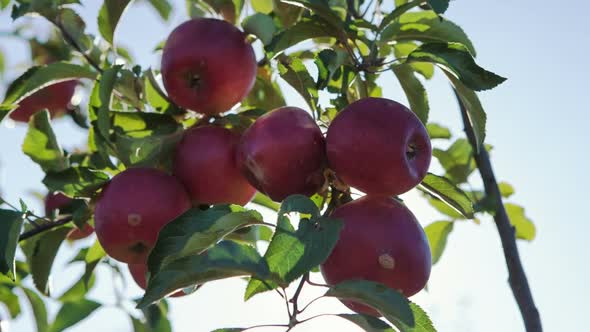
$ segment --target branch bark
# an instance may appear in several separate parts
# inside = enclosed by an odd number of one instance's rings
[[[19,236],[19,242],[27,239],[36,235],[54,228],[68,223],[72,221],[73,217],[72,216],[68,216],[53,222],[49,222],[44,224],[42,224],[35,228],[23,233]]]
[[[475,137],[473,128],[469,122],[467,110],[456,91],[454,90],[461,112],[465,132],[474,152],[474,157],[485,188],[486,195],[492,199],[495,207],[495,212],[494,219],[501,241],[504,255],[509,275],[508,281],[515,299],[518,305],[527,332],[542,332],[542,326],[539,312],[534,302],[526,274],[521,261],[516,241],[515,230],[510,221],[502,201],[500,192],[491,163],[488,153],[484,147],[477,149],[477,141]]]

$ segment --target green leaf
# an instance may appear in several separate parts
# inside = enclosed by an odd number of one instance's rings
[[[435,148],[432,150],[433,156],[437,158],[446,172],[446,177],[455,183],[461,183],[466,182],[470,174],[475,170],[476,166],[473,156],[473,150],[470,144],[466,139],[461,138],[454,141],[452,145],[446,150],[442,150]]]
[[[401,322],[395,324],[397,328],[398,328],[400,332],[436,332],[436,331],[430,318],[423,309],[416,304],[410,301],[410,306],[412,310],[414,316],[415,322],[415,326],[411,327]]]
[[[293,228],[288,218],[279,211],[279,221],[274,235],[264,256],[269,266],[271,272],[280,279],[276,281],[270,280],[250,279],[245,295],[245,301],[259,293],[274,289],[280,285],[285,287],[301,276],[326,260],[337,242],[340,231],[343,225],[339,220],[322,217],[312,220],[302,218],[296,231]],[[303,211],[308,214],[311,211]]]
[[[370,332],[395,332],[393,328],[379,318],[370,315],[362,314],[340,314],[336,316],[346,319],[352,322],[360,327],[365,331]]]
[[[474,216],[474,212],[473,203],[469,197],[459,188],[446,178],[435,175],[431,173],[428,173],[421,183],[420,186],[427,192],[443,201],[467,218],[472,219]]]
[[[318,77],[316,86],[319,91],[326,88],[336,72],[348,59],[346,52],[342,51],[337,51],[330,49],[325,49],[318,53],[314,61],[318,69]]]
[[[449,221],[438,221],[430,224],[424,228],[426,234],[430,245],[431,254],[432,258],[432,265],[436,264],[439,260],[446,246],[448,236],[453,229],[454,223]]]
[[[7,8],[10,3],[10,0],[0,0],[0,9],[4,9]]]
[[[98,83],[98,99],[90,102],[99,107],[95,109],[95,116],[91,111],[90,116],[91,122],[95,128],[97,133],[100,134],[108,143],[110,135],[111,123],[109,112],[110,112],[111,100],[113,90],[117,82],[117,78],[122,66],[116,66],[106,69],[101,75],[100,80]]]
[[[171,3],[167,0],[149,0],[150,5],[155,9],[163,20],[168,21],[173,8]]]
[[[304,18],[300,20],[292,26],[275,35],[270,44],[265,48],[270,58],[274,58],[288,48],[306,40],[314,38],[336,36],[335,32],[327,23],[316,16],[313,16],[309,18]]]
[[[504,206],[505,208],[511,223],[514,227],[516,231],[516,238],[529,241],[533,241],[536,235],[536,230],[535,226],[532,221],[525,215],[525,211],[523,207],[515,204],[509,203],[505,203]]]
[[[143,325],[143,331],[148,332],[172,332],[171,324],[167,317],[168,309],[165,300],[159,303],[151,305],[147,307],[142,309],[145,319],[145,323],[141,325]]]
[[[262,77],[260,74],[256,79],[254,86],[247,97],[242,102],[242,106],[256,108],[264,110],[271,110],[286,105],[283,95],[276,81]]]
[[[287,58],[281,60],[278,64],[278,69],[281,77],[290,85],[302,96],[309,106],[316,113],[318,109],[318,93],[315,82],[307,70],[307,69],[301,60],[297,58]]]
[[[186,212],[169,223],[160,231],[157,241],[148,258],[148,264],[149,270],[153,275],[167,264],[187,256],[200,254],[229,234],[240,228],[250,225],[262,223],[262,217],[256,210],[248,210],[236,205],[218,205],[206,210],[195,208]]]
[[[310,10],[319,16],[334,28],[338,31],[342,30],[343,22],[342,17],[342,13],[338,14],[332,10],[332,8],[336,9],[335,2],[329,3],[328,1],[320,0],[284,0],[281,2],[304,8]],[[344,17],[346,14],[344,11]]]
[[[59,227],[44,232],[28,239],[22,242],[21,246],[26,256],[28,264],[31,268],[31,272],[35,286],[42,293],[48,296],[51,295],[51,286],[48,282],[51,269],[57,253],[61,245],[67,234],[72,229],[67,227]]]
[[[5,98],[1,104],[8,105],[17,103],[29,95],[48,85],[77,78],[81,78],[96,79],[96,73],[85,67],[77,65],[60,62],[56,62],[45,66],[36,66],[29,69],[11,84],[6,93]]]
[[[49,331],[52,332],[60,332],[76,324],[89,316],[97,309],[102,305],[97,302],[85,299],[77,301],[73,302],[68,302],[64,303],[58,312],[54,322],[52,324]]]
[[[19,297],[8,287],[4,286],[0,286],[0,303],[4,304],[9,313],[11,318],[15,318],[21,313],[21,309],[19,301]]]
[[[0,209],[0,272],[9,277],[12,281],[16,280],[15,275],[15,255],[24,218],[24,214],[20,212],[16,211]]]
[[[138,304],[138,308],[142,308],[177,290],[196,284],[200,284],[209,281],[240,276],[254,276],[258,278],[265,279],[269,277],[269,270],[267,264],[254,248],[229,241],[222,241],[202,254],[184,257],[169,263],[162,269],[150,277],[144,297]]]
[[[34,316],[37,329],[37,332],[47,332],[49,329],[48,317],[47,310],[45,304],[39,295],[34,291],[30,289],[22,287],[24,292],[31,305]]]
[[[393,46],[394,56],[399,59],[405,58],[419,46],[415,43],[410,41],[402,41],[396,42]],[[413,62],[411,63],[407,63],[413,70],[421,75],[426,79],[431,79],[434,74],[434,64],[427,62]],[[393,65],[392,68],[396,68]]]
[[[397,19],[400,16],[409,10],[419,5],[422,1],[409,1],[411,2],[406,2],[402,4],[396,4],[396,8],[388,14],[384,16],[379,26],[379,30],[382,31],[391,23]]]
[[[259,38],[263,45],[268,45],[273,40],[273,36],[276,30],[275,24],[273,20],[270,16],[260,13],[256,13],[256,14],[249,16],[242,21],[242,26],[245,32],[254,35]]]
[[[29,122],[29,128],[22,147],[24,153],[30,157],[35,162],[40,165],[44,171],[61,171],[65,169],[69,166],[69,162],[57,140],[50,123],[50,116],[48,111],[44,110],[33,115]]]
[[[71,197],[90,197],[94,192],[105,184],[109,179],[108,175],[105,173],[85,167],[72,167],[60,172],[48,172],[42,181],[50,191],[60,191]]]
[[[448,8],[450,0],[427,0],[428,3],[431,7],[437,14],[441,14],[445,12]]]
[[[401,86],[405,93],[410,105],[410,109],[415,113],[422,123],[426,124],[428,120],[429,108],[428,99],[426,91],[419,79],[415,76],[412,68],[408,65],[402,65],[400,66],[393,67],[394,72],[399,81]]]
[[[0,48],[0,78],[2,78],[4,74],[6,67],[5,59],[4,54]]]
[[[257,192],[256,192],[255,196],[251,202],[258,205],[268,208],[275,211],[278,211],[280,207],[280,204],[275,202],[267,196],[261,193]]]
[[[81,278],[75,283],[57,299],[61,302],[73,302],[78,301],[84,299],[86,295],[94,285],[95,278],[92,274],[88,281],[84,280],[84,277]]]
[[[451,218],[453,220],[462,220],[466,219],[465,216],[464,216],[455,209],[443,201],[437,198],[433,197],[429,199],[428,200],[429,204],[433,207],[439,212],[444,215]]]
[[[93,272],[96,267],[106,255],[106,254],[100,243],[97,238],[94,244],[90,247],[86,253],[84,258],[85,264],[85,271],[81,279],[84,283],[85,289],[90,289],[91,280],[93,277]]]
[[[251,4],[253,8],[256,12],[266,14],[270,14],[273,10],[273,4],[272,0],[251,0]]]
[[[382,32],[380,38],[380,43],[387,43],[393,41],[401,41],[414,40],[426,43],[431,42],[454,42],[464,44],[472,55],[476,55],[475,49],[471,41],[462,29],[454,23],[446,19],[441,19],[434,11],[421,11],[419,12],[409,12],[402,15]]]
[[[498,186],[502,197],[507,198],[513,195],[515,191],[514,192],[514,187],[510,184],[506,182],[501,182],[497,184],[499,185]]]
[[[279,221],[282,216],[283,216],[289,213],[296,212],[300,214],[302,218],[310,218],[314,219],[320,217],[320,212],[317,206],[308,196],[296,194],[287,197],[282,203],[278,212]]]
[[[450,139],[452,135],[449,129],[439,124],[430,122],[426,126],[427,131],[429,135],[430,139]]]
[[[478,91],[491,89],[505,81],[506,79],[482,68],[476,64],[468,49],[463,44],[452,43],[427,43],[420,46],[408,55],[407,62],[431,62],[436,64],[459,79],[468,88]]]
[[[366,304],[379,311],[387,320],[396,325],[400,322],[411,327],[415,326],[415,320],[408,300],[402,294],[395,290],[389,288],[382,284],[371,281],[361,280],[348,280],[333,286],[326,292],[325,296],[334,297],[341,299],[351,300]]]
[[[131,1],[129,0],[104,0],[102,7],[100,9],[98,17],[98,27],[99,31],[105,40],[112,44],[113,44],[114,34],[117,25],[123,13]]]
[[[487,116],[476,93],[471,89],[467,87],[454,76],[450,73],[445,71],[445,73],[453,85],[458,102],[465,108],[467,113],[469,122],[473,129],[475,137],[477,141],[476,152],[479,152],[484,143],[486,132],[486,124]]]

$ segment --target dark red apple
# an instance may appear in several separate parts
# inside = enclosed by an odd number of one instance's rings
[[[183,23],[174,29],[167,40],[162,54],[161,69],[164,85],[171,99],[180,106],[200,113],[212,115],[227,111],[246,96],[254,85],[257,71],[257,63],[253,49],[246,39],[246,35],[232,24],[222,20],[207,18],[196,18]]]
[[[73,200],[69,197],[59,192],[55,192],[51,193],[48,193],[44,200],[45,208],[45,212],[46,216],[51,216],[54,210],[60,209],[66,207],[71,204]]]
[[[147,264],[128,264],[129,271],[132,277],[138,286],[143,289],[146,289],[147,285],[147,281],[146,277],[147,271]],[[169,295],[172,297],[178,297],[187,295],[181,290]]]
[[[190,200],[184,188],[176,178],[156,169],[144,168],[129,168],[115,176],[102,190],[95,207],[95,230],[99,241],[107,254],[117,260],[127,263],[145,263],[148,254],[156,242],[159,231],[168,223],[186,211],[191,207]]]
[[[71,80],[50,85],[39,90],[28,96],[19,102],[19,106],[15,110],[10,113],[9,117],[15,121],[24,122],[28,122],[30,117],[37,112],[43,109],[47,109],[52,119],[53,118],[58,117],[68,112],[68,108],[78,82],[75,80]]]
[[[317,192],[324,184],[325,153],[325,142],[320,129],[308,113],[298,107],[281,107],[259,117],[243,134],[237,152],[237,161],[243,173],[254,187],[276,201],[281,201],[290,195],[296,194],[311,195]]]
[[[391,100],[380,98],[364,98],[349,105],[339,113],[328,128],[326,142],[329,165],[344,182],[351,186],[369,194],[396,195],[404,193],[419,184],[426,175],[431,159],[431,144],[425,127],[415,115],[407,108],[401,104]]]
[[[174,174],[186,188],[194,204],[237,204],[244,205],[252,199],[256,191],[241,173],[236,164],[236,147],[239,141],[239,136],[228,129],[214,126],[193,127],[187,131],[176,148],[174,163]]]
[[[424,231],[412,213],[406,206],[391,198],[384,196],[365,196],[341,206],[332,213],[331,217],[343,220],[344,224],[338,242],[328,258],[321,266],[321,271],[327,283],[333,285],[346,280],[361,279],[378,282],[401,292],[407,297],[414,295],[426,285],[431,272],[431,254],[428,241]],[[377,311],[367,306],[349,301],[342,302],[356,312],[379,315]]]

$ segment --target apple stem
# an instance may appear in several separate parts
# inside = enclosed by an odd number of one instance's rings
[[[542,326],[539,312],[534,302],[528,280],[521,261],[516,241],[515,230],[511,223],[502,201],[500,192],[488,153],[484,147],[478,149],[478,143],[475,137],[474,130],[469,120],[467,111],[456,90],[454,90],[460,109],[463,121],[465,132],[469,141],[473,148],[476,164],[483,181],[484,186],[487,197],[490,197],[494,205],[495,210],[494,219],[501,241],[509,275],[508,281],[524,322],[525,326],[527,332],[542,332]]]

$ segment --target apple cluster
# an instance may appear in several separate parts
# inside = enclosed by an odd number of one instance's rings
[[[127,263],[134,278],[141,287],[145,287],[145,262],[163,226],[194,206],[217,204],[247,204],[258,191],[279,202],[294,194],[310,195],[325,191],[332,180],[367,194],[362,197],[337,207],[330,215],[345,222],[340,237],[331,255],[321,266],[321,271],[327,283],[332,284],[351,279],[362,279],[380,282],[410,297],[424,287],[430,274],[431,260],[429,245],[423,230],[410,210],[395,197],[415,187],[425,176],[431,160],[431,144],[425,127],[409,109],[397,102],[381,98],[365,98],[352,103],[338,113],[324,134],[309,113],[297,107],[280,107],[261,116],[247,129],[241,132],[207,123],[187,129],[176,147],[171,174],[152,168],[129,168],[116,175],[102,190],[96,203],[94,220],[96,234],[105,251],[116,260]],[[216,115],[227,111],[248,95],[256,79],[257,67],[255,55],[243,32],[223,20],[200,18],[185,22],[172,31],[163,49],[161,71],[164,85],[171,100],[181,107],[206,115]],[[354,311],[377,315],[375,310],[357,303],[343,301]]]

